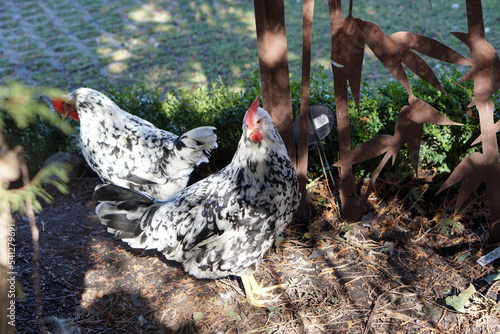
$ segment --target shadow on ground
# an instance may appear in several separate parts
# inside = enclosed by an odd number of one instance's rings
[[[39,215],[37,220],[41,233],[41,252],[42,298],[47,324],[52,333],[245,333],[262,332],[285,333],[360,333],[369,328],[371,333],[403,332],[408,333],[492,333],[500,331],[500,319],[495,308],[500,290],[497,284],[481,282],[481,278],[498,270],[498,264],[481,267],[474,261],[493,247],[482,242],[488,225],[481,215],[481,197],[468,208],[463,219],[474,223],[462,231],[451,234],[437,233],[434,221],[407,211],[397,197],[384,204],[376,200],[361,222],[347,225],[338,218],[336,207],[321,185],[311,191],[314,209],[318,213],[308,222],[294,222],[284,233],[285,239],[278,249],[270,252],[261,265],[255,278],[264,286],[288,282],[290,287],[275,292],[267,309],[256,309],[247,304],[238,279],[198,280],[186,275],[180,265],[163,259],[157,252],[131,249],[108,233],[94,214],[95,204],[90,198],[97,179],[84,178],[72,184],[72,195],[60,196]],[[16,248],[17,277],[23,288],[24,297],[17,300],[17,333],[36,333],[30,234],[27,223],[18,216]],[[459,313],[445,306],[444,299],[465,289],[472,281],[480,293],[471,298],[465,313]],[[470,245],[455,252],[439,253],[445,246],[464,244]],[[469,251],[470,257],[459,257]]]

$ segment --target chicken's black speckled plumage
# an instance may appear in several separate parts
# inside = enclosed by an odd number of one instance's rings
[[[93,198],[101,202],[96,211],[103,224],[117,230],[116,236],[136,248],[156,249],[164,254],[166,258],[180,262],[188,273],[198,278],[216,278],[232,275],[249,275],[255,272],[260,261],[282,231],[291,220],[298,206],[300,197],[296,175],[287,153],[285,146],[269,114],[263,108],[258,108],[254,116],[245,115],[245,121],[250,117],[256,118],[249,123],[260,119],[259,126],[264,138],[258,142],[250,140],[247,125],[244,121],[242,136],[236,152],[230,164],[220,171],[186,188],[176,195],[165,201],[159,201],[146,194],[135,192],[115,186],[104,185],[97,188]]]
[[[91,168],[106,182],[137,190],[144,191],[160,199],[166,199],[186,187],[190,175],[195,167],[201,163],[208,162],[208,152],[217,147],[216,138],[213,127],[202,127],[194,129],[180,136],[157,128],[151,123],[124,111],[102,93],[88,88],[79,88],[68,95],[68,102],[74,104],[80,119],[80,142],[83,155]]]

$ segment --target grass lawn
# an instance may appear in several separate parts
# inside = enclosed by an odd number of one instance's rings
[[[33,0],[20,3],[3,4],[0,20],[0,49],[4,50],[0,62],[0,73],[4,81],[19,78],[33,84],[52,86],[69,90],[85,85],[100,89],[104,87],[103,77],[108,75],[112,82],[122,87],[143,83],[167,91],[181,87],[188,88],[219,80],[236,89],[240,88],[239,81],[258,69],[253,1],[247,0],[218,0],[210,2],[195,2],[186,0],[170,1],[155,0],[151,1],[127,0],[114,4],[101,0],[85,0],[66,3],[63,7],[56,0],[41,4]],[[448,32],[467,30],[465,1],[424,0],[405,2],[390,0],[368,0],[354,2],[353,16],[377,23],[387,35],[402,30],[423,34],[448,44],[464,54],[468,54],[467,48]],[[302,1],[286,1],[286,13],[290,70],[294,79],[300,79],[302,33]],[[329,68],[330,40],[327,1],[316,1],[313,30],[313,69],[319,64]],[[498,49],[500,39],[500,21],[495,0],[483,0],[485,28],[489,42]],[[364,78],[368,83],[381,84],[391,77],[367,47],[365,53]],[[348,1],[344,1],[344,14],[347,15]],[[16,19],[16,13],[21,14],[22,19]],[[432,63],[436,68],[443,64]]]

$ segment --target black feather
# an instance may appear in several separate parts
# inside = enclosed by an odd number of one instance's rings
[[[96,186],[93,196],[93,200],[101,202],[112,201],[126,201],[135,200],[143,202],[154,202],[153,198],[145,193],[140,192],[114,185],[108,184],[103,184]]]
[[[157,183],[150,180],[148,180],[132,174],[128,174],[127,179],[127,181],[138,184],[145,185],[157,184]]]
[[[128,211],[137,209],[137,208],[150,206],[150,205],[154,202],[149,200],[147,201],[133,200],[131,200],[117,204],[116,208],[119,210],[124,210]]]
[[[178,150],[180,150],[185,147],[187,147],[185,143],[182,141],[183,137],[181,137],[177,138],[174,142],[174,144]]]
[[[124,214],[110,214],[106,215],[100,216],[100,218],[108,221],[109,222],[105,225],[116,230],[118,230],[122,232],[135,232],[139,224],[140,223],[136,220],[127,220],[126,215]]]

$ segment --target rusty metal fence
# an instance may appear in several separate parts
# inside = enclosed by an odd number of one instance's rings
[[[445,93],[436,75],[431,68],[415,51],[438,60],[454,64],[470,66],[470,70],[458,81],[472,80],[474,84],[473,98],[468,107],[475,106],[479,117],[481,134],[472,145],[481,145],[481,151],[466,157],[455,169],[441,187],[438,193],[460,181],[456,202],[457,211],[481,183],[485,181],[490,219],[490,238],[492,242],[500,241],[500,167],[497,134],[500,129],[500,122],[494,119],[494,104],[491,100],[492,95],[500,88],[500,61],[496,51],[485,39],[481,0],[466,0],[468,32],[451,32],[470,49],[469,59],[441,42],[416,33],[401,31],[387,36],[377,24],[353,17],[351,0],[349,6],[349,13],[344,17],[341,0],[328,0],[331,34],[331,53],[339,147],[339,159],[335,164],[339,170],[339,192],[342,218],[349,221],[358,221],[380,173],[386,164],[396,156],[406,142],[413,168],[417,171],[424,123],[460,126],[427,103],[413,95],[411,85],[404,66],[440,91]],[[311,52],[311,44],[314,0],[303,0],[303,48],[300,135],[296,149],[291,134],[292,114],[284,12],[285,0],[254,0],[262,90],[264,107],[270,111],[287,145],[289,153],[296,166],[303,194],[307,178],[307,122]],[[408,93],[408,104],[399,111],[393,135],[378,135],[352,150],[349,129],[348,87],[356,104],[359,107],[364,52],[367,45],[370,49]],[[358,193],[352,166],[375,157],[382,157],[378,166],[372,171],[368,188],[362,193]]]

